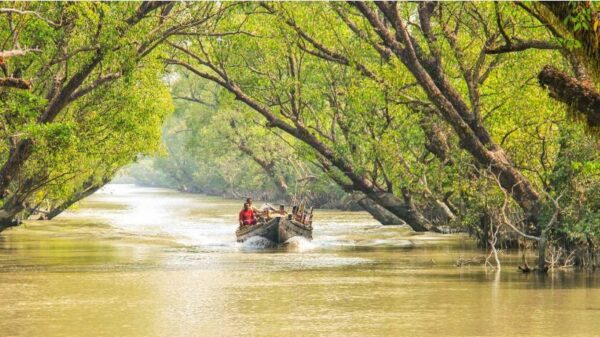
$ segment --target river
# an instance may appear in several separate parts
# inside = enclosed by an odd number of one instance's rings
[[[284,248],[268,248],[261,239],[243,244],[235,243],[236,216],[242,202],[153,188],[143,188],[130,185],[109,185],[52,221],[33,221],[0,234],[0,336],[423,336],[600,336],[600,279],[596,275],[578,271],[556,271],[545,277],[516,273],[519,258],[515,253],[503,252],[503,270],[497,273],[478,266],[455,267],[456,259],[478,257],[482,254],[465,235],[414,234],[402,227],[381,227],[366,213],[315,210],[314,241],[295,240]]]

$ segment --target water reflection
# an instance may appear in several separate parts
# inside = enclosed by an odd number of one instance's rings
[[[29,224],[0,235],[0,336],[238,336],[496,336],[518,335],[537,336],[591,336],[600,330],[600,283],[597,277],[588,273],[561,271],[546,277],[518,274],[514,267],[519,260],[518,255],[504,254],[502,272],[490,272],[479,266],[454,267],[455,259],[480,255],[469,240],[462,236],[416,235],[401,227],[382,228],[365,214],[328,211],[318,212],[314,242],[293,241],[287,247],[261,248],[259,244],[236,244],[233,233],[238,202],[155,189],[146,189],[112,185],[55,221]]]

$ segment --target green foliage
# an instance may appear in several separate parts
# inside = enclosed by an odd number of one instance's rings
[[[308,196],[323,204],[339,204],[345,195],[338,183],[348,189],[351,174],[369,181],[377,191],[386,191],[401,200],[403,191],[409,190],[418,209],[433,219],[442,200],[455,208],[458,217],[454,225],[481,230],[481,215],[501,208],[505,195],[492,178],[488,167],[483,167],[458,139],[460,130],[452,129],[409,70],[395,57],[388,58],[377,50],[379,37],[362,16],[346,3],[267,3],[235,3],[217,15],[208,15],[204,24],[197,19],[223,4],[177,4],[178,20],[164,20],[156,14],[131,27],[126,21],[135,14],[138,3],[96,3],[33,3],[26,8],[43,13],[46,20],[31,15],[20,18],[19,45],[41,49],[8,61],[9,69],[34,82],[33,91],[0,88],[2,118],[0,157],[5,163],[18,140],[29,139],[34,143],[33,153],[11,185],[30,204],[65,202],[88,186],[108,181],[120,167],[144,156],[162,155],[127,169],[140,182],[186,190],[239,197],[258,194],[265,198],[281,197],[281,180],[288,186],[285,197]],[[428,43],[416,17],[419,3],[403,3],[397,7],[426,55],[440,51],[440,70],[447,75],[445,79],[491,136],[490,150],[508,158],[506,164],[523,175],[542,198],[541,222],[550,220],[555,208],[543,191],[555,198],[561,195],[561,226],[553,234],[553,240],[576,239],[599,236],[600,183],[597,144],[585,132],[565,119],[565,108],[553,102],[535,80],[540,69],[547,64],[566,69],[564,53],[581,47],[577,39],[555,37],[519,5],[500,3],[443,3],[432,19],[433,42]],[[54,89],[66,87],[62,80],[92,65],[98,54],[104,58],[81,85],[86,88],[108,74],[119,77],[66,104],[54,121],[39,122]],[[531,49],[497,55],[485,51],[505,44],[544,40],[560,43],[565,51]],[[566,18],[564,24],[577,32],[596,29],[591,12],[582,10]],[[233,84],[272,117],[240,102],[240,98],[201,76]],[[4,15],[0,19],[0,40],[14,41],[13,24]],[[433,129],[446,143],[444,156],[431,150]],[[152,40],[153,34],[162,30],[178,32],[168,38]],[[343,162],[326,172],[324,151],[332,153],[327,162]],[[157,47],[141,57],[138,50],[149,44]],[[479,77],[476,84],[468,82],[473,75]],[[331,55],[325,56],[318,46],[326,48]],[[174,65],[183,63],[196,72]],[[288,130],[301,130],[302,136]]]
[[[163,65],[159,58],[160,48],[142,58],[136,54],[140,43],[149,38],[159,19],[146,19],[133,28],[124,22],[133,15],[140,4],[128,3],[16,3],[9,6],[38,14],[0,15],[0,37],[5,43],[4,48],[10,49],[9,42],[19,41],[12,48],[32,48],[37,50],[5,60],[6,69],[25,79],[33,79],[32,91],[0,87],[0,111],[2,118],[0,157],[2,164],[6,163],[13,147],[21,141],[28,140],[33,143],[33,150],[19,170],[18,178],[11,176],[10,197],[32,208],[38,205],[48,209],[69,202],[88,187],[104,185],[122,166],[130,163],[140,156],[153,154],[159,149],[162,124],[173,109],[168,87],[163,78]],[[91,89],[76,98],[63,98],[67,101],[53,120],[41,121],[52,100],[58,100],[57,92],[64,90],[78,72],[83,74],[88,67],[93,70],[76,89],[83,90]],[[99,84],[95,82],[104,76],[115,76],[112,80]],[[93,67],[92,60],[99,55],[104,56],[99,65]]]
[[[555,198],[560,195],[561,215],[561,225],[558,230],[559,234],[584,242],[588,238],[600,238],[600,154],[597,150],[597,142],[578,127],[564,127],[559,136],[560,149],[553,172],[550,176],[552,184],[552,193]]]
[[[134,178],[139,184],[176,188],[182,190],[234,197],[252,196],[271,200],[280,198],[305,197],[312,198],[315,204],[326,205],[340,205],[341,190],[314,167],[303,162],[301,145],[291,137],[279,133],[275,130],[265,128],[264,123],[254,116],[252,111],[235,103],[228,94],[214,85],[190,76],[187,72],[180,72],[172,85],[172,96],[178,97],[174,114],[165,124],[163,130],[163,139],[165,152],[162,156],[141,162],[127,169],[126,174]],[[242,142],[260,158],[266,161],[273,161],[275,174],[283,179],[289,187],[285,196],[280,195],[271,176],[247,154],[243,153],[238,146]],[[232,121],[236,126],[232,129]]]

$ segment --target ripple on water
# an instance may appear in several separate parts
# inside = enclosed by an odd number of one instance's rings
[[[383,247],[406,248],[411,248],[415,246],[413,242],[409,240],[393,238],[394,239],[384,239],[366,240],[358,242],[357,246],[372,247]]]
[[[347,257],[330,254],[324,254],[320,253],[318,254],[307,254],[287,255],[285,259],[281,259],[276,263],[279,267],[283,267],[285,269],[299,269],[303,270],[308,269],[333,268],[352,266],[372,263],[372,261],[368,259],[356,257]]]

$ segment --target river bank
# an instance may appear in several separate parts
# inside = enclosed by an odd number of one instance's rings
[[[0,330],[3,336],[119,336],[278,336],[284,334],[308,336],[504,336],[517,335],[540,336],[590,336],[600,329],[600,280],[593,274],[576,271],[559,271],[546,276],[524,275],[515,271],[520,257],[510,252],[502,253],[503,268],[501,272],[486,272],[482,266],[455,267],[456,259],[480,256],[482,252],[465,235],[414,234],[399,226],[381,227],[367,213],[318,210],[315,214],[314,242],[298,241],[284,248],[264,249],[259,241],[244,245],[234,242],[235,218],[240,202],[161,189],[135,187],[128,185],[109,185],[73,209],[48,222],[29,222],[0,234]]]

